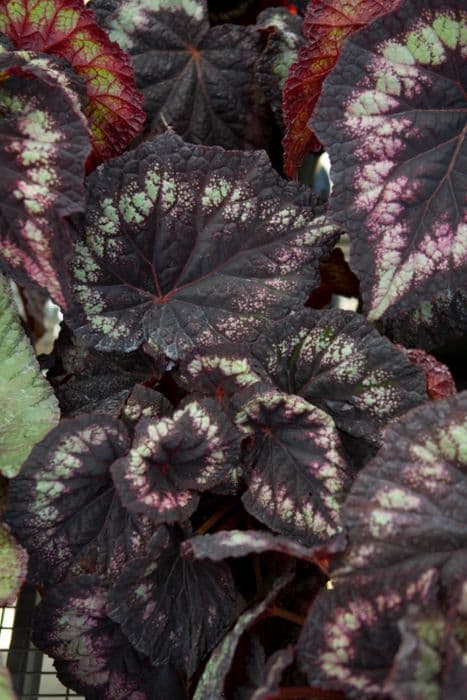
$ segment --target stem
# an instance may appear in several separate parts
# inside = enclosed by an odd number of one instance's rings
[[[274,696],[274,700],[301,700],[304,698],[313,698],[316,700],[343,700],[345,696],[341,691],[323,690],[317,688],[305,687],[291,687],[287,688],[280,688]]]
[[[297,614],[282,608],[274,606],[270,610],[270,614],[273,616],[282,618],[297,625],[303,626],[306,618]]]
[[[196,534],[200,535],[204,534],[212,527],[217,523],[229,512],[237,507],[237,503],[229,502],[220,508],[211,516],[196,530]]]

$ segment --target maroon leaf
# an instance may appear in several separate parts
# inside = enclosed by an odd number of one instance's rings
[[[337,232],[320,217],[315,219],[312,208],[299,205],[309,196],[305,190],[285,182],[272,169],[266,155],[258,153],[226,152],[218,148],[185,144],[174,134],[166,133],[152,142],[143,143],[135,150],[106,164],[89,178],[87,218],[82,240],[77,245],[71,266],[75,292],[80,303],[69,319],[86,341],[103,350],[133,350],[146,340],[152,348],[175,360],[194,345],[201,347],[227,340],[235,343],[254,339],[270,318],[279,319],[302,304],[309,290],[316,283],[319,260],[332,248]]]
[[[4,52],[0,49],[0,232],[1,264],[12,277],[22,284],[34,282],[47,290],[55,301],[62,306],[66,306],[67,292],[66,279],[63,274],[63,258],[71,249],[65,217],[84,211],[84,165],[91,148],[86,120],[81,111],[79,95],[82,90],[79,81],[60,63],[40,54],[24,52]]]
[[[225,564],[216,564],[209,562],[190,562],[180,557],[179,546],[182,539],[174,530],[162,525],[148,545],[148,556],[131,561],[122,571],[111,591],[108,613],[112,619],[119,623],[123,631],[135,648],[149,656],[151,663],[156,666],[170,663],[190,676],[195,672],[199,664],[219,640],[235,617],[235,592],[230,570]]]
[[[145,115],[141,108],[142,96],[135,89],[133,72],[127,55],[115,44],[110,41],[106,33],[96,25],[93,13],[85,8],[81,0],[19,0],[15,2],[0,0],[0,31],[9,37],[17,48],[44,52],[66,59],[86,84],[87,98],[86,114],[89,121],[94,149],[88,164],[89,168],[103,160],[119,154],[138,133],[144,123]]]
[[[425,374],[428,395],[431,400],[435,400],[447,397],[456,394],[456,387],[449,368],[434,357],[428,353],[420,349],[407,349],[400,345],[396,346],[408,357],[413,364],[421,368]]]
[[[41,585],[62,580],[69,571],[95,573],[104,578],[115,576],[127,560],[141,554],[154,529],[147,519],[127,513],[123,508],[114,489],[109,470],[111,463],[128,449],[128,438],[121,424],[113,419],[96,415],[64,420],[41,442],[35,446],[17,478],[10,482],[8,505],[5,517],[18,539],[30,553],[30,578]]]
[[[247,148],[264,147],[268,141],[263,101],[255,81],[254,66],[260,54],[262,42],[253,27],[240,27],[228,24],[210,28],[205,0],[173,0],[155,3],[150,0],[92,0],[99,23],[108,31],[110,38],[131,54],[137,82],[144,95],[149,128],[152,133],[158,133],[170,126],[187,141],[209,145],[220,145],[226,148]]]
[[[332,419],[325,413],[298,396],[286,394],[264,385],[255,385],[251,398],[238,398],[245,404],[234,419],[240,431],[246,436],[251,436],[252,440],[246,447],[245,460],[252,469],[244,475],[249,489],[241,498],[247,510],[259,520],[278,533],[288,536],[307,546],[311,546],[327,542],[341,531],[340,510],[350,483],[347,466],[342,456],[339,438]]]
[[[462,217],[467,152],[465,143],[466,99],[462,73],[464,61],[460,36],[464,3],[459,0],[444,3],[413,0],[348,38],[337,66],[327,79],[312,123],[331,158],[334,187],[329,216],[346,227],[351,239],[351,265],[360,280],[365,311],[370,319],[390,323],[406,312],[412,312],[412,322],[416,322],[413,312],[420,307],[419,324],[436,324],[436,308],[430,308],[440,296],[448,303],[465,288],[467,242]],[[450,320],[461,331],[465,324],[465,309]],[[397,325],[391,330],[398,340]]]

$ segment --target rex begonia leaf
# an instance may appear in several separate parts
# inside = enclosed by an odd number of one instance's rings
[[[230,25],[210,27],[205,0],[93,0],[92,4],[99,22],[108,32],[110,37],[131,55],[138,87],[143,91],[145,109],[148,115],[148,127],[153,133],[163,131],[168,124],[187,141],[231,148],[265,147],[265,131],[264,108],[255,77],[254,68],[262,46],[262,40],[253,28]]]
[[[15,602],[22,584],[26,578],[28,557],[27,553],[15,540],[5,525],[0,520],[0,607],[11,605]]]
[[[110,160],[88,178],[88,201],[85,230],[76,246],[71,268],[78,305],[68,320],[86,341],[101,350],[134,350],[146,340],[155,351],[161,351],[174,360],[196,344],[200,347],[227,340],[237,343],[254,339],[269,319],[282,319],[290,310],[302,306],[308,291],[317,283],[319,259],[328,253],[336,238],[337,230],[321,216],[314,218],[313,207],[300,205],[305,199],[305,189],[283,181],[272,168],[266,154],[223,150],[219,148],[186,144],[175,134],[168,132],[117,159]]]
[[[198,535],[187,540],[182,545],[181,550],[184,556],[219,561],[229,557],[242,557],[247,555],[273,551],[317,564],[322,567],[321,561],[331,554],[343,549],[345,545],[345,540],[337,538],[329,547],[323,547],[307,548],[285,537],[277,536],[265,531],[253,530],[248,531],[228,530],[205,535]]]
[[[0,274],[0,472],[9,479],[15,476],[34,445],[46,435],[58,422],[59,414],[57,403],[50,386],[41,373],[32,347],[22,328],[7,280]]]
[[[264,385],[258,385],[262,387],[245,401],[244,406],[236,415],[235,422],[242,434],[251,438],[245,449],[244,459],[249,468],[244,475],[249,488],[241,499],[249,513],[278,533],[292,538],[308,547],[326,542],[341,532],[341,507],[350,484],[348,469],[342,454],[340,441],[333,420],[325,413],[298,396],[284,393]]]
[[[161,393],[142,384],[136,384],[133,388],[125,402],[121,412],[121,417],[124,422],[132,428],[138,423],[141,418],[154,418],[171,416],[173,412],[173,407],[169,400]]]
[[[290,67],[296,59],[299,47],[303,44],[304,38],[301,31],[302,27],[302,18],[297,14],[293,14],[286,8],[279,7],[275,8],[268,8],[259,14],[256,23],[257,28],[269,31],[266,44],[256,65],[256,73],[257,79],[270,105],[279,124],[283,124],[282,97],[282,92]]]
[[[67,288],[63,272],[63,258],[71,248],[64,218],[83,211],[85,198],[84,179],[85,163],[91,148],[86,119],[81,110],[80,100],[81,86],[73,74],[69,75],[62,65],[43,54],[21,51],[0,51],[0,265],[22,285],[34,282],[46,289],[60,306],[66,306]]]
[[[341,689],[346,691],[346,698],[380,697],[401,640],[398,624],[412,604],[431,606],[436,602],[437,586],[437,572],[432,568],[421,573],[416,571],[394,572],[390,575],[376,576],[366,580],[355,575],[338,584],[331,590],[324,589],[312,603],[298,642],[298,661],[310,684],[325,689]]]
[[[247,648],[245,666],[248,685],[244,685],[234,690],[233,700],[269,700],[277,695],[283,672],[292,663],[294,655],[292,646],[276,651],[267,659],[264,647],[256,636],[252,634]]]
[[[309,122],[319,98],[324,80],[334,68],[339,57],[345,39],[353,32],[366,25],[399,5],[402,0],[322,0],[314,0],[308,4],[303,24],[303,33],[307,42],[299,49],[297,61],[292,64],[284,88],[283,96],[286,131],[283,143],[285,172],[291,177],[296,177],[297,171],[308,151],[318,151],[321,145],[317,137],[309,127]]]
[[[93,13],[84,7],[82,0],[0,0],[0,31],[12,40],[16,48],[44,52],[66,59],[86,84],[87,94],[86,112],[92,136],[93,151],[89,166],[120,153],[140,130],[145,120],[145,115],[142,109],[142,96],[135,88],[133,72],[128,55],[118,47],[96,23]]]
[[[154,684],[155,670],[141,660],[117,625],[107,617],[108,593],[95,576],[78,576],[52,588],[36,609],[33,636],[34,644],[45,653],[54,658],[58,677],[63,684],[81,694],[85,694],[87,700],[155,700],[158,696]]]
[[[413,348],[408,349],[403,346],[399,345],[397,347],[404,353],[414,365],[420,367],[425,375],[428,396],[432,400],[441,399],[456,394],[456,386],[449,368],[430,354],[421,349]]]
[[[400,571],[405,566],[422,569],[432,566],[444,568],[456,576],[456,561],[467,561],[467,391],[446,399],[427,403],[409,412],[386,430],[384,443],[377,455],[357,476],[343,510],[343,520],[348,532],[349,544],[343,560],[338,566],[337,574],[356,571],[369,572],[379,569]]]
[[[257,604],[243,612],[237,620],[235,625],[225,636],[214,650],[197,685],[193,700],[204,700],[208,698],[212,700],[222,700],[225,696],[223,690],[226,677],[230,670],[240,640],[246,631],[251,627],[267,612],[268,608],[275,600],[279,594],[294,577],[290,574],[286,574],[276,580],[271,590],[265,598]]]
[[[170,663],[190,677],[197,669],[199,664],[217,643],[235,617],[235,590],[231,572],[227,565],[218,563],[189,561],[180,556],[179,547],[183,538],[178,532],[163,525],[159,527],[148,546],[147,555],[129,562],[125,567],[110,591],[108,614],[112,619],[120,624],[123,631],[135,648],[147,655],[154,666]]]
[[[135,436],[129,453],[115,462],[112,467],[113,478],[123,504],[131,512],[145,514],[156,524],[186,520],[195,510],[199,501],[198,492],[207,490],[223,481],[240,456],[240,436],[231,422],[212,399],[204,399],[200,401],[191,401],[182,409],[175,412],[172,418],[142,418],[135,428]]]
[[[309,402],[327,412],[333,419],[338,429],[351,436],[377,445],[380,441],[379,433],[386,423],[426,400],[426,388],[423,372],[412,364],[390,341],[382,336],[361,316],[352,312],[334,309],[319,311],[310,309],[297,314],[292,314],[281,324],[276,324],[264,334],[253,347],[253,352],[276,385],[282,390],[302,396]]]
[[[24,464],[19,475],[10,485],[6,519],[18,539],[30,553],[30,578],[39,583],[59,582],[70,571],[94,573],[103,577],[114,576],[128,559],[141,554],[154,529],[148,519],[125,512],[114,488],[109,469],[111,464],[128,449],[129,441],[122,424],[111,418],[99,415],[89,415],[62,421],[41,443],[37,444]]]
[[[467,114],[465,63],[465,30],[466,14],[462,0],[437,1],[411,0],[395,11],[348,38],[336,67],[326,80],[313,123],[331,158],[334,187],[330,203],[330,218],[344,224],[351,239],[351,266],[360,279],[365,312],[370,320],[388,321],[442,294],[451,299],[464,287],[467,270],[467,242],[463,200],[466,186],[467,152],[464,133]],[[465,309],[458,325],[464,326]]]

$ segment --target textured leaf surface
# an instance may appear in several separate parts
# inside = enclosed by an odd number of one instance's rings
[[[254,28],[225,25],[210,28],[205,0],[94,0],[92,6],[96,11],[99,23],[109,32],[109,36],[131,55],[138,86],[144,94],[148,125],[152,132],[159,132],[169,125],[187,141],[209,145],[220,145],[226,148],[252,148],[265,146],[265,125],[262,119],[264,112],[254,75],[255,62],[259,57],[262,43]]]
[[[360,279],[365,311],[371,320],[393,318],[441,295],[451,300],[457,291],[465,288],[467,242],[463,199],[466,187],[467,151],[465,140],[467,105],[465,94],[465,34],[466,13],[460,0],[444,3],[417,0],[403,4],[401,9],[379,20],[347,40],[338,64],[326,82],[313,124],[331,157],[334,186],[329,215],[337,222],[344,222],[351,239],[351,265]]]
[[[112,467],[112,474],[123,504],[130,512],[146,514],[156,524],[186,520],[194,511],[199,501],[198,492],[206,490],[222,482],[239,457],[240,437],[228,418],[220,412],[214,400],[206,400],[189,402],[184,409],[174,412],[173,418],[143,418],[136,427],[134,440],[128,455],[118,460]]]
[[[310,150],[319,150],[320,143],[317,137],[309,128],[309,122],[321,92],[322,86],[326,77],[334,68],[338,59],[345,39],[353,32],[371,22],[400,4],[400,0],[390,0],[386,3],[379,0],[314,0],[308,4],[303,25],[303,33],[307,41],[299,51],[297,61],[291,66],[284,89],[284,107],[286,127],[286,134],[283,142],[285,155],[285,171],[291,177],[295,177],[305,155]]]
[[[402,346],[397,346],[401,351],[405,353],[412,363],[422,369],[425,375],[428,395],[431,400],[441,399],[456,394],[456,386],[454,380],[448,367],[439,361],[433,356],[423,350],[414,348],[407,349]]]
[[[39,582],[58,582],[70,571],[95,573],[104,577],[115,576],[127,560],[142,553],[146,542],[154,530],[147,519],[127,513],[123,508],[114,488],[109,469],[111,464],[128,449],[128,438],[122,424],[110,418],[94,415],[62,421],[42,442],[36,445],[17,478],[11,483],[6,518],[19,540],[30,552],[30,576]]]
[[[244,633],[258,621],[281,591],[292,579],[292,575],[285,575],[277,580],[268,595],[259,603],[241,614],[232,630],[228,632],[213,652],[198,683],[194,696],[194,700],[203,700],[208,697],[212,700],[221,700],[224,696],[223,690],[226,677],[232,664],[240,640]]]
[[[21,326],[8,284],[5,278],[0,274],[0,456],[0,472],[10,479],[17,474],[23,461],[26,459],[35,443],[42,439],[57,422],[59,414],[56,400],[49,385],[41,373],[32,348]]]
[[[340,310],[313,311],[308,310],[298,314],[290,315],[284,323],[278,324],[259,338],[252,351],[276,385],[283,391],[303,396],[306,400],[327,412],[344,433],[371,443],[380,443],[379,432],[386,423],[427,399],[423,373],[358,314]]]
[[[184,542],[182,546],[182,553],[186,556],[192,556],[197,559],[207,558],[214,562],[230,557],[240,557],[255,553],[256,554],[273,551],[315,563],[320,566],[320,559],[325,558],[329,553],[343,548],[345,542],[337,540],[335,545],[330,548],[306,548],[287,538],[274,535],[270,533],[257,530],[246,531],[234,530],[216,532],[211,535],[198,535]]]
[[[156,666],[170,662],[176,667],[191,676],[234,619],[235,611],[235,592],[231,574],[227,565],[208,562],[191,562],[181,558],[179,552],[180,536],[165,526],[160,526],[149,545],[147,556],[131,561],[122,571],[110,593],[109,616],[120,624],[123,631],[135,648],[149,656],[152,664]]]
[[[330,591],[325,590],[318,595],[311,607],[298,642],[298,661],[310,684],[325,689],[342,689],[346,691],[346,697],[360,699],[367,696],[382,696],[382,688],[400,643],[399,621],[406,613],[410,604],[432,605],[436,599],[436,570],[430,569],[422,573],[410,571],[403,574],[396,572],[389,576],[373,577],[368,582],[356,576],[347,580]]]
[[[24,284],[34,282],[47,290],[55,301],[62,306],[66,305],[66,282],[62,274],[63,256],[71,250],[64,218],[84,210],[84,166],[91,148],[86,119],[82,112],[79,97],[83,91],[76,77],[67,72],[63,62],[59,63],[44,55],[31,52],[4,52],[0,50],[0,230],[1,264],[15,279]]]
[[[86,226],[82,241],[77,244],[72,266],[75,290],[80,306],[69,320],[84,338],[102,350],[133,350],[145,340],[155,349],[174,359],[194,345],[203,346],[227,340],[237,343],[253,339],[269,318],[281,318],[305,300],[307,291],[316,284],[319,260],[333,246],[336,230],[320,217],[314,219],[312,209],[294,203],[305,200],[304,190],[283,181],[272,169],[266,155],[258,153],[225,152],[218,148],[185,144],[175,134],[167,133],[123,156],[107,163],[90,177]]]
[[[265,10],[258,16],[256,26],[260,29],[264,29],[269,31],[266,44],[256,65],[256,75],[259,82],[279,124],[283,125],[282,96],[282,91],[290,68],[296,59],[299,48],[304,42],[302,34],[302,18],[298,15],[293,14],[286,8],[270,8]]]
[[[430,566],[453,568],[455,560],[466,561],[467,550],[467,391],[447,399],[428,403],[411,411],[386,431],[384,444],[372,462],[360,472],[345,503],[343,516],[349,537],[349,546],[339,573],[359,570],[390,569],[398,571],[407,566],[422,570]]]
[[[107,591],[94,576],[79,576],[53,588],[41,602],[36,610],[33,638],[34,644],[45,653],[54,657],[58,677],[65,685],[86,696],[87,700],[154,700],[153,686],[155,671],[139,659],[118,626],[107,617],[106,610],[108,599]]]
[[[128,57],[115,43],[111,42],[105,32],[96,24],[93,13],[85,8],[81,0],[0,0],[0,31],[12,40],[16,48],[33,50],[56,55],[69,61],[75,72],[85,81],[88,101],[86,111],[92,135],[93,153],[89,166],[119,154],[138,133],[144,123],[145,115],[142,109],[142,97],[135,87],[133,71]]]
[[[252,469],[244,475],[249,489],[243,496],[242,500],[248,512],[277,532],[290,537],[307,546],[317,545],[330,539],[341,531],[340,510],[350,483],[346,464],[342,456],[339,438],[333,422],[329,416],[300,397],[264,387],[248,399],[237,415],[235,421],[240,431],[246,436],[252,436],[252,443],[246,450],[245,459]]]
[[[26,551],[15,541],[4,524],[0,521],[0,608],[14,603],[18,595],[20,588],[26,577],[28,556]]]

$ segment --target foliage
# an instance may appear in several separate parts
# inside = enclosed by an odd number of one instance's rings
[[[279,700],[286,697],[433,699],[463,699],[467,675],[467,395],[464,376],[449,354],[465,327],[465,95],[466,13],[459,0],[401,0],[385,4],[370,0],[207,2],[203,0],[78,0],[0,1],[0,263],[8,278],[0,277],[0,600],[11,603],[25,579],[42,593],[34,624],[34,644],[53,657],[61,682],[91,700]],[[329,203],[290,178],[322,143],[330,154],[333,188]],[[29,299],[48,294],[65,314],[52,351],[36,360],[30,341],[38,341],[40,320]],[[334,308],[340,297],[352,297],[361,313]],[[0,669],[2,694],[12,697],[6,672]]]

